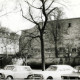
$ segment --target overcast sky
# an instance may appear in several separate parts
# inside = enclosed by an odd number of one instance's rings
[[[20,12],[18,12],[18,9],[16,13],[15,6],[16,4],[17,6],[17,1],[19,0],[0,0],[0,17],[1,15],[0,19],[0,23],[2,26],[10,28],[11,30],[16,32],[24,29],[29,29],[33,27],[34,25],[28,21],[27,21],[22,17]],[[61,6],[64,8],[65,15],[66,14],[65,18],[75,18],[80,17],[80,0],[60,0],[56,1],[60,3],[58,4],[59,3],[55,3],[55,7],[56,5]],[[4,14],[8,12],[10,12],[11,11],[14,13],[10,13],[4,16],[1,16]],[[15,12],[13,11],[11,10],[15,10]]]

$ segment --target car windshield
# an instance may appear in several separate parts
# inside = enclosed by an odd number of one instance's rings
[[[58,71],[71,71],[73,69],[67,68],[62,68],[58,69]]]
[[[57,66],[51,66],[46,69],[48,71],[56,71],[57,70]]]
[[[14,68],[14,66],[7,66],[3,69],[8,70],[13,70]]]

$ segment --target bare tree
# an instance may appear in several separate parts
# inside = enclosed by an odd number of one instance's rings
[[[30,52],[31,54],[31,48],[32,50],[33,46],[32,44],[34,40],[38,41],[40,43],[38,40],[39,36],[37,36],[38,32],[37,29],[32,30],[34,31],[27,31],[29,30],[25,31],[27,32],[23,31],[25,33],[21,33],[24,35],[21,35],[19,41],[20,39],[19,43],[20,41],[20,51],[19,52],[21,55],[25,53],[24,50],[26,50],[26,55],[29,55]],[[27,56],[27,57],[28,57],[29,56]]]
[[[39,37],[39,38],[41,42],[40,41],[41,45],[41,51],[42,65],[42,70],[45,70],[45,62],[44,49],[44,40],[43,35],[44,37],[44,31],[46,27],[50,14],[56,9],[56,7],[52,7],[54,2],[54,0],[32,0],[32,4],[28,1],[30,0],[25,0],[25,2],[28,6],[28,13],[26,17],[25,12],[26,11],[24,11],[22,6],[20,2],[21,13],[22,11],[22,16],[27,20],[28,20],[38,26],[35,27],[38,29],[39,35],[38,35],[34,37]],[[36,5],[33,4],[37,1],[39,4],[38,8]],[[35,10],[40,14],[36,15],[38,14],[34,11],[32,10]],[[41,21],[41,25],[40,23]]]
[[[4,47],[5,49],[6,55],[7,53],[7,45],[9,45],[9,42],[7,38],[9,37],[7,36],[10,30],[9,29],[5,27],[2,27],[1,26],[0,31],[3,35],[2,40],[3,47],[2,48],[2,52]]]
[[[2,54],[3,52],[6,53],[8,58],[8,52],[11,53],[11,46],[13,46],[15,53],[16,51],[15,45],[17,48],[16,43],[18,42],[15,42],[19,40],[17,40],[19,36],[20,35],[18,35],[14,33],[11,33],[11,29],[10,31],[9,29],[5,27],[1,27],[0,29],[0,33],[2,33],[2,45],[4,45],[0,48],[2,48]],[[13,36],[10,34],[14,34]],[[3,51],[3,50],[4,50],[5,51]]]
[[[63,25],[60,21],[63,14],[62,10],[59,8],[58,7],[55,11],[55,12],[52,13],[50,17],[51,18],[49,18],[51,22],[49,22],[50,27],[47,27],[50,37],[51,41],[50,39],[51,43],[53,43],[53,44],[55,48],[54,47],[55,51],[55,56],[57,59],[58,55],[58,49],[57,45],[58,47],[58,42],[61,42],[62,40],[62,33],[61,35],[62,31],[62,27],[61,26]],[[56,20],[52,21],[51,16],[54,16],[54,18]],[[51,40],[51,38],[52,38],[52,39]]]

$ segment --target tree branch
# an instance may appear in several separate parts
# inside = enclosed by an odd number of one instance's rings
[[[28,20],[33,23],[35,23],[33,21],[24,16],[22,6],[21,8],[21,3],[20,6],[21,10],[20,10],[22,13],[23,18],[27,19]]]
[[[48,18],[46,13],[44,0],[41,0],[42,4],[43,4],[42,7],[42,12],[45,18],[44,24],[42,28],[42,32],[44,32],[44,28],[45,29]]]
[[[34,19],[31,13],[31,11],[30,11],[30,6],[29,6],[29,15],[30,15],[31,19],[29,19],[28,18],[24,16],[22,7],[21,7],[21,4],[20,4],[21,12],[22,12],[22,16],[23,16],[23,18],[27,19],[29,21],[37,25],[39,30],[41,30],[40,27],[39,23],[37,23]],[[31,20],[32,19],[32,20]]]
[[[32,5],[27,1],[25,1],[28,5],[34,8],[39,9],[43,9],[41,8],[42,7],[38,8]]]
[[[25,37],[37,38],[41,37],[39,35],[37,36],[26,35]]]
[[[46,10],[48,10],[51,6],[53,4],[54,0],[53,0]]]
[[[47,16],[53,11],[58,7],[56,7],[52,9],[47,13]]]

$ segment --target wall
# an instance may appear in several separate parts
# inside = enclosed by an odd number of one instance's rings
[[[4,32],[0,31],[0,54],[14,54],[19,51],[19,35],[17,35],[14,33]]]

